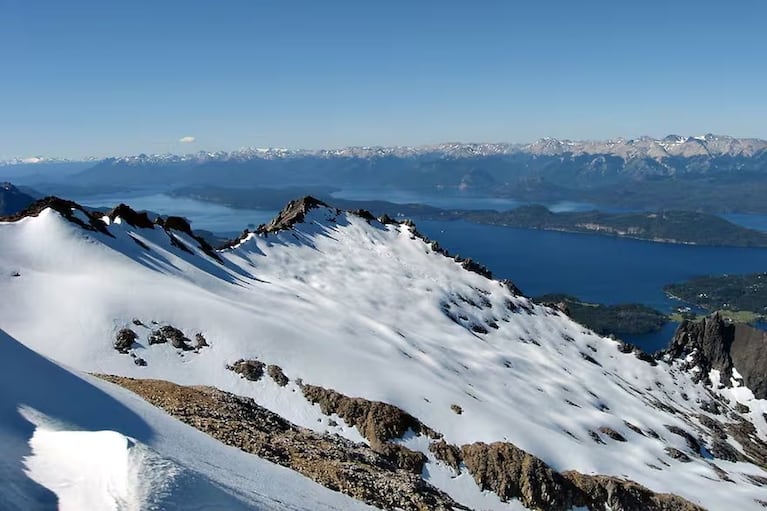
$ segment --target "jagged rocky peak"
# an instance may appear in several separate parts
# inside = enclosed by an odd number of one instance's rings
[[[291,201],[287,204],[269,224],[263,225],[258,228],[257,232],[263,234],[277,232],[291,227],[303,221],[306,215],[310,210],[322,207],[329,208],[331,207],[322,201],[311,196],[305,196],[305,197]]]
[[[154,224],[149,217],[148,213],[145,211],[138,212],[134,210],[129,206],[123,203],[121,203],[109,212],[107,214],[108,218],[113,222],[118,217],[135,227],[142,228],[153,228]]]
[[[720,371],[719,383],[730,386],[733,379],[737,380],[742,379],[742,384],[749,388],[757,399],[767,399],[767,333],[744,324],[732,323],[717,312],[697,322],[684,320],[679,326],[665,354],[672,358],[685,359],[690,368],[697,367],[696,378],[706,380],[712,370]]]
[[[187,219],[177,216],[168,216],[166,217],[159,217],[156,221],[157,224],[167,230],[174,230],[188,234],[193,237],[191,225]]]
[[[6,221],[14,222],[29,217],[35,217],[40,215],[40,213],[47,209],[51,209],[57,212],[63,217],[87,230],[94,231],[98,231],[111,236],[103,222],[95,215],[76,202],[64,199],[54,196],[49,196],[34,202],[19,212],[5,218]]]

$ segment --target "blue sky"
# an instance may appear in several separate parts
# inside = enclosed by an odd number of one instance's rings
[[[443,141],[529,141],[545,136],[584,139],[647,135],[719,133],[767,138],[767,29],[767,1],[535,1],[404,1],[178,0],[126,1],[0,0],[0,158],[35,155],[71,157],[152,152],[234,149],[245,146],[320,147],[433,143]],[[192,143],[178,142],[184,136],[196,138]]]

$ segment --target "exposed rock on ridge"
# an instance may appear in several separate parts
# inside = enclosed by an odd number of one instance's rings
[[[742,377],[742,383],[752,391],[757,399],[767,399],[767,333],[746,325],[730,323],[717,313],[698,322],[684,321],[680,324],[669,347],[663,354],[678,359],[687,359],[686,364],[690,368],[697,367],[701,370],[695,374],[698,380],[707,379],[712,368],[721,372],[720,382],[725,385],[729,385],[736,370]]]
[[[326,487],[380,508],[413,511],[468,509],[425,481],[418,475],[398,467],[384,456],[366,446],[352,442],[335,435],[324,435],[297,426],[256,404],[252,399],[240,397],[209,387],[185,387],[159,380],[140,380],[122,377],[101,375],[103,379],[127,388],[176,418],[208,434],[224,443],[296,471]]]
[[[54,196],[50,196],[34,202],[23,210],[13,215],[1,218],[4,221],[15,222],[28,217],[36,217],[43,211],[49,208],[57,212],[66,219],[78,225],[86,230],[100,232],[111,237],[114,237],[107,229],[105,225],[98,217],[75,202],[63,199]]]
[[[295,200],[289,202],[269,224],[259,226],[256,232],[263,234],[278,232],[282,230],[288,229],[298,223],[303,222],[306,215],[310,210],[321,207],[330,207],[325,203],[311,196],[305,196],[305,197]]]

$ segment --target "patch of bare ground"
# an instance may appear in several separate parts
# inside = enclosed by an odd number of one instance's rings
[[[370,447],[350,441],[336,435],[321,434],[295,425],[255,403],[252,399],[238,396],[209,387],[187,387],[160,380],[146,380],[104,375],[98,375],[103,379],[131,390],[167,413],[224,443],[296,471],[326,487],[380,508],[413,511],[467,509],[408,469],[403,468],[383,454],[376,452]],[[403,452],[393,455],[409,458],[410,454]]]

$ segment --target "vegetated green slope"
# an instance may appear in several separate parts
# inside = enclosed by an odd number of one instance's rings
[[[566,305],[570,316],[578,322],[600,334],[605,335],[611,334],[618,335],[639,335],[654,332],[660,329],[668,320],[667,316],[661,312],[641,304],[627,304],[611,305],[587,303],[574,296],[563,294],[548,294],[534,298],[536,302],[541,303],[562,304]]]
[[[681,300],[709,310],[718,310],[745,311],[763,315],[767,312],[767,273],[754,273],[756,274],[709,276],[695,278],[685,282],[671,284],[663,288],[667,293]]]

